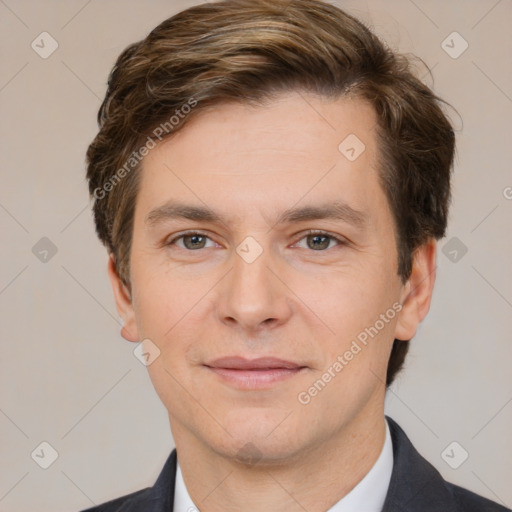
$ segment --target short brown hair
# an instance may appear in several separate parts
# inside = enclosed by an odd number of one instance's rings
[[[188,121],[206,108],[230,101],[260,105],[280,92],[302,90],[335,99],[344,95],[364,99],[373,106],[377,115],[380,158],[380,180],[394,216],[398,254],[397,271],[405,283],[411,272],[413,252],[431,238],[439,239],[445,234],[450,196],[450,175],[454,152],[454,132],[440,105],[441,100],[412,73],[408,59],[390,50],[362,23],[333,5],[317,0],[226,0],[192,7],[162,22],[143,40],[127,47],[119,57],[109,77],[107,93],[98,114],[99,132],[87,150],[87,175],[98,237],[114,256],[119,276],[130,290],[130,252],[142,149],[155,139],[155,127],[163,126],[167,137],[183,128]],[[388,367],[387,384],[391,383],[403,364],[409,343],[395,339]]]

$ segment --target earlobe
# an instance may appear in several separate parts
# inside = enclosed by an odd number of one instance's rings
[[[436,240],[430,239],[429,241],[417,249],[413,256],[412,272],[402,291],[402,308],[395,329],[395,338],[404,341],[412,339],[416,333],[418,327],[421,322],[426,316],[429,310],[434,286],[436,271]]]
[[[112,288],[116,305],[116,308],[124,323],[124,325],[121,330],[121,334],[127,341],[136,342],[140,341],[140,339],[135,319],[135,315],[132,302],[132,298],[130,292],[122,281],[118,274],[115,262],[114,255],[110,253],[108,264],[108,273]]]
[[[120,333],[123,338],[128,341],[135,342],[139,342],[140,338],[132,333],[131,330],[130,332],[125,324],[121,329]]]

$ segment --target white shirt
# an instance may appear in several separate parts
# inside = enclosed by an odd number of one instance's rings
[[[391,437],[388,425],[386,420],[386,433],[384,446],[376,462],[366,475],[350,492],[334,505],[327,512],[381,512],[385,501],[391,477],[393,466],[393,454]],[[174,501],[174,512],[200,512],[191,499],[184,482],[181,470],[178,461],[176,477]]]

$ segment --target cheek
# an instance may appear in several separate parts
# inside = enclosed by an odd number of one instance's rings
[[[382,364],[386,364],[393,339],[394,327],[397,317],[398,288],[394,279],[383,277],[390,274],[380,265],[357,274],[341,273],[333,273],[326,279],[296,283],[297,294],[326,328],[316,336],[318,345],[324,353],[323,364],[327,367],[335,361],[338,356],[342,356],[348,351],[347,357],[352,368],[350,374],[354,375],[360,370],[367,371],[369,367],[381,369]]]
[[[330,327],[336,337],[346,338],[355,334],[354,330],[366,327],[369,322],[375,321],[375,316],[387,309],[391,295],[387,286],[374,277],[380,273],[369,270],[361,269],[361,272],[333,272],[326,276],[312,280],[305,280],[294,282],[294,289],[307,307],[311,309],[326,325]]]
[[[137,267],[134,266],[133,277],[134,288],[137,292],[134,297],[134,307],[140,334],[145,337],[162,341],[172,336],[173,332],[187,323],[188,315],[208,289],[207,284],[199,280],[185,281],[178,276],[168,272],[162,272],[162,269],[155,265],[153,261],[139,261]]]
[[[211,348],[215,345],[215,340],[212,336],[211,322],[207,322],[212,306],[208,293],[212,286],[212,279],[185,280],[175,275],[166,274],[155,276],[147,276],[139,288],[140,292],[135,303],[135,309],[139,331],[144,338],[148,338],[155,343],[160,351],[158,359],[148,367],[149,374],[157,392],[165,404],[174,397],[182,395],[183,390],[180,385],[193,390],[192,368],[204,355],[204,346]]]

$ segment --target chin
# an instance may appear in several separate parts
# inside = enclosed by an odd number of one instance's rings
[[[286,415],[266,415],[266,417],[259,417],[253,412],[251,417],[247,418],[239,417],[223,422],[226,431],[216,431],[222,436],[215,439],[204,439],[210,448],[219,455],[225,458],[245,465],[258,466],[272,466],[281,465],[292,460],[303,452],[308,443],[304,436],[305,432],[297,426],[290,424],[285,427],[283,421]],[[297,436],[297,432],[303,435]]]
[[[228,443],[228,447],[224,442],[219,446],[212,446],[212,449],[219,455],[235,463],[241,464],[245,466],[251,466],[260,468],[267,467],[274,467],[288,464],[298,457],[302,451],[298,446],[288,440],[288,444],[278,443],[272,443],[264,441],[259,441],[255,442],[248,440],[246,441],[238,439],[236,442]]]

